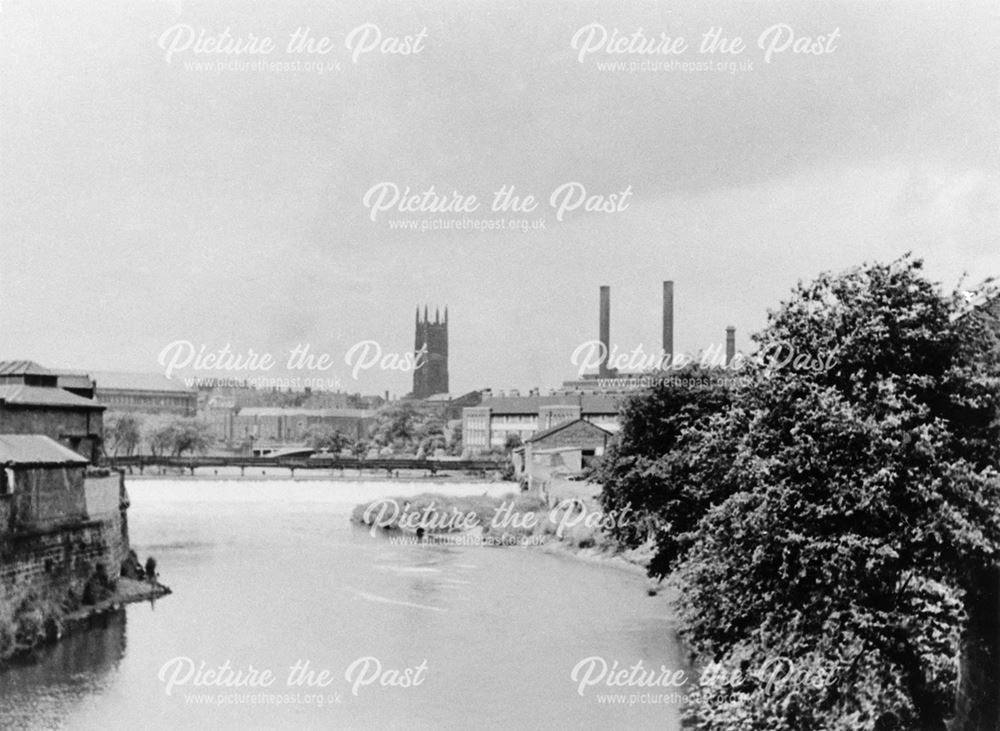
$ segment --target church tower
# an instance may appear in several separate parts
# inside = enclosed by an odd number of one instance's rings
[[[440,312],[436,309],[434,321],[430,320],[426,304],[422,320],[417,306],[415,325],[415,351],[426,350],[422,366],[413,372],[413,397],[422,399],[432,395],[449,392],[448,371],[448,310],[445,306],[443,323],[440,317]]]

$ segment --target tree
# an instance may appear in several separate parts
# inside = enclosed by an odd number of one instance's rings
[[[460,456],[463,452],[463,432],[461,420],[457,420],[452,425],[449,432],[448,448],[448,454],[454,456]]]
[[[174,426],[172,421],[161,416],[146,420],[143,429],[143,440],[148,447],[152,456],[168,455],[172,452],[175,439]]]
[[[381,448],[389,447],[398,452],[415,452],[414,437],[418,419],[418,415],[413,405],[405,401],[386,405],[380,409],[376,418],[376,422],[371,427],[370,434],[372,441]]]
[[[141,442],[142,419],[136,415],[122,412],[115,412],[106,415],[104,419],[104,442],[106,450],[110,450],[112,456],[117,456],[121,452],[130,457]]]
[[[305,436],[305,442],[308,447],[319,450],[324,450],[339,454],[344,449],[350,446],[350,439],[340,431],[327,424],[316,424],[309,427]]]
[[[198,453],[204,453],[213,441],[210,425],[196,418],[179,418],[173,424],[173,437],[172,452],[179,457],[185,452]]]
[[[161,417],[148,423],[145,439],[153,456],[165,455],[180,456],[185,452],[204,453],[213,441],[210,425],[196,418],[185,417],[165,418]]]
[[[355,441],[352,447],[352,452],[357,459],[364,459],[371,447],[371,443],[366,440],[358,439],[360,440]]]
[[[904,728],[943,729],[945,717],[955,711],[954,730],[996,729],[1000,657],[997,623],[1000,510],[997,322],[983,310],[969,310],[962,296],[944,296],[922,276],[922,262],[906,257],[891,263],[867,265],[798,286],[755,338],[761,352],[793,354],[792,360],[757,364],[746,372],[750,383],[730,389],[726,400],[714,394],[654,392],[647,403],[628,406],[621,439],[602,468],[606,507],[632,498],[655,535],[658,551],[650,570],[661,576],[670,571],[681,589],[679,608],[686,637],[704,657],[752,666],[774,656],[788,657],[801,669],[836,668],[835,681],[820,687],[799,682],[776,696],[765,682],[749,680],[744,687],[706,695],[693,711],[702,728],[847,729]],[[638,540],[642,531],[636,521],[618,533],[625,542]],[[954,674],[956,652],[961,655],[961,680]]]
[[[626,400],[622,406],[622,428],[618,438],[612,442],[605,457],[597,463],[592,479],[603,486],[600,498],[604,511],[610,515],[631,516],[627,519],[611,522],[610,535],[627,548],[636,548],[650,540],[656,541],[656,551],[649,567],[650,575],[663,577],[672,571],[685,550],[697,536],[698,525],[710,507],[731,492],[725,482],[725,458],[731,455],[733,442],[725,431],[725,422],[720,418],[729,407],[733,397],[722,373],[692,365],[676,373],[674,378],[658,382],[648,394]]]
[[[511,453],[518,447],[522,446],[523,442],[519,434],[513,433],[508,433],[505,440],[504,449],[504,453],[509,455]]]

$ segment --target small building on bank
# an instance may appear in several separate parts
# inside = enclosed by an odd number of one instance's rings
[[[0,435],[0,532],[14,533],[49,530],[61,525],[85,520],[87,516],[84,481],[88,460],[44,435]]]
[[[583,420],[613,434],[619,427],[619,399],[613,396],[598,394],[567,394],[543,396],[533,393],[527,396],[513,395],[488,396],[477,406],[464,408],[462,413],[463,447],[470,455],[504,449],[508,438],[514,436],[525,442],[540,432],[561,424]]]
[[[59,387],[59,375],[31,361],[0,361],[0,434],[27,434],[46,435],[96,464],[99,458],[103,431],[103,412],[105,407],[92,399],[86,398]]]
[[[603,456],[613,435],[610,431],[582,418],[565,421],[535,434],[513,452],[515,476],[519,481],[526,482],[529,489],[548,482],[556,475],[563,476],[579,475],[597,458]]]
[[[121,473],[92,469],[86,459],[46,435],[0,435],[0,601],[7,593],[28,588],[65,591],[73,579],[84,581],[97,574],[116,582],[129,549],[127,518],[128,499]]]

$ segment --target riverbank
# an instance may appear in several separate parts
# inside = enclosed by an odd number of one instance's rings
[[[79,598],[79,592],[67,591],[12,591],[0,601],[0,669],[13,660],[28,655],[38,647],[54,643],[65,637],[87,629],[107,615],[119,611],[127,604],[158,599],[172,593],[169,587],[158,583],[153,583],[122,577],[108,595],[90,604],[83,604]]]
[[[291,480],[297,482],[375,482],[379,483],[412,482],[417,481],[432,484],[494,484],[506,482],[496,477],[473,476],[462,474],[428,474],[424,471],[411,471],[401,470],[395,475],[387,475],[374,472],[370,473],[345,472],[327,473],[318,470],[314,472],[304,472],[298,469],[293,476],[290,470],[281,468],[272,468],[259,474],[219,473],[193,475],[188,472],[157,472],[147,471],[143,474],[126,472],[126,480],[131,481],[235,481],[248,482],[285,481]],[[507,481],[513,490],[517,488],[516,483]]]
[[[389,533],[413,536],[414,541],[440,542],[467,546],[512,548],[535,550],[597,565],[612,567],[645,577],[653,552],[652,544],[625,551],[601,529],[608,519],[601,511],[590,486],[566,497],[543,499],[534,495],[512,492],[501,497],[477,496],[454,497],[430,492],[406,498],[392,498],[359,504],[354,508],[351,518],[353,523]],[[652,594],[659,592],[659,582],[649,581],[646,589]]]

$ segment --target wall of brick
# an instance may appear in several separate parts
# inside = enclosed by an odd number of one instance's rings
[[[93,521],[93,522],[43,533],[19,534],[6,538],[0,548],[0,587],[4,590],[29,588],[41,590],[57,586],[74,575],[85,579],[93,574],[98,564],[103,564],[108,576],[114,581],[119,577],[121,563],[128,551],[122,540],[121,524],[119,520]]]
[[[123,508],[117,511],[105,513],[96,519],[82,519],[70,524],[42,530],[8,532],[4,523],[0,522],[0,598],[9,590],[27,588],[44,591],[62,586],[72,577],[87,578],[93,574],[98,564],[103,564],[106,573],[113,581],[119,578],[121,564],[129,551],[126,513]],[[117,486],[122,485],[120,474],[107,478],[97,478],[103,483],[112,479]],[[0,498],[0,520],[4,507],[10,499]],[[122,486],[120,493],[123,502],[127,500]]]

